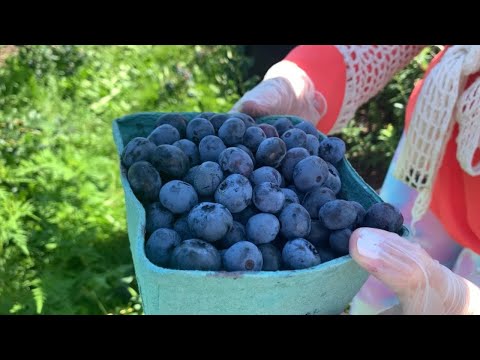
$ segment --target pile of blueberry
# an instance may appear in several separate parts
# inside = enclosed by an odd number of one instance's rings
[[[190,121],[179,114],[164,114],[158,120],[155,128],[147,138],[136,137],[127,144],[121,157],[131,188],[146,209],[146,255],[151,262],[161,267],[185,270],[234,271],[272,271],[309,268],[347,254],[350,235],[357,227],[364,226],[399,232],[403,224],[403,217],[397,209],[386,203],[375,204],[366,211],[358,202],[337,198],[342,185],[336,166],[345,155],[345,144],[340,138],[328,137],[319,142],[319,133],[311,123],[304,121],[294,126],[288,118],[279,118],[272,124],[257,124],[252,117],[241,113],[226,114],[202,113]]]

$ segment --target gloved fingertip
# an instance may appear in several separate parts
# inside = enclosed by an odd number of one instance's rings
[[[352,258],[361,266],[371,272],[375,270],[375,265],[374,267],[375,260],[381,259],[381,249],[379,245],[383,239],[375,233],[373,229],[367,228],[359,228],[353,232],[350,239],[349,248]]]
[[[389,244],[398,242],[399,236],[393,233],[378,229],[368,228],[359,228],[352,233],[349,246],[352,258],[361,266],[373,273],[377,272],[380,267],[384,266],[384,261],[387,256],[390,255],[388,249],[390,248]]]
[[[269,111],[258,102],[251,100],[246,100],[241,104],[240,111],[241,112],[245,113],[253,117],[257,117],[261,116],[270,115]]]

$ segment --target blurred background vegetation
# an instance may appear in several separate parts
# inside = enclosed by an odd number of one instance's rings
[[[244,46],[0,46],[0,314],[141,314],[142,310],[128,246],[123,195],[119,179],[118,160],[111,133],[111,120],[128,113],[143,111],[228,111],[240,95],[257,83],[261,74],[252,74],[253,59],[247,55]],[[382,92],[359,110],[355,118],[341,135],[348,143],[350,159],[359,173],[376,189],[380,186],[402,130],[405,106],[410,92],[438,48],[429,46],[405,69],[396,76]]]

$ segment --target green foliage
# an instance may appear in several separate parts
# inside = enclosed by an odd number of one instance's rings
[[[137,111],[228,111],[240,93],[252,85],[241,77],[249,63],[242,55],[241,47],[229,46],[23,46],[0,69],[0,313],[34,314],[131,314],[142,313],[130,255],[126,230],[124,200],[119,178],[118,161],[111,134],[111,123],[114,118]]]

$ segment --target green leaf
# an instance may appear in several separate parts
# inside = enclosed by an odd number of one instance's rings
[[[33,287],[32,291],[34,302],[35,300],[36,312],[37,314],[41,314],[45,300],[45,295],[41,286],[38,286],[34,288]]]

